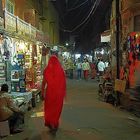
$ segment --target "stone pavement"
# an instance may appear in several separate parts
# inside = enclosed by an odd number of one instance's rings
[[[39,103],[36,108],[33,109],[26,114],[25,127],[25,131],[21,133],[8,136],[2,140],[87,140],[140,140],[140,119],[134,115],[124,110],[120,110],[119,107],[115,107],[102,101],[98,100],[98,93],[97,95],[98,87],[98,83],[94,80],[90,80],[86,81],[82,80],[79,81],[75,80],[67,80],[67,96],[65,100],[64,106],[60,121],[60,127],[55,138],[48,133],[48,128],[44,127],[43,118],[43,102]]]

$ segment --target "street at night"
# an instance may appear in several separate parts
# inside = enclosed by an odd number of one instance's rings
[[[140,0],[0,0],[0,139],[5,140],[140,140]]]
[[[41,111],[42,113],[43,103],[38,103],[37,109],[33,109],[27,113],[25,124],[25,131],[21,133],[13,135],[8,136],[7,138],[3,138],[3,140],[13,140],[17,139],[22,140],[86,140],[84,139],[91,140],[140,140],[140,119],[131,113],[124,110],[120,110],[119,107],[115,107],[110,104],[103,102],[98,99],[98,84],[96,80],[92,80],[86,81],[82,80],[78,81],[74,79],[75,80],[67,80],[67,96],[64,105],[63,111],[60,122],[60,127],[55,137],[53,137],[49,134],[48,130],[44,125],[43,121],[43,117],[36,117],[35,113],[36,114],[40,114],[42,116]]]

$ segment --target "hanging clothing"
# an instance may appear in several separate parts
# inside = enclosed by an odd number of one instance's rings
[[[90,64],[91,70],[91,79],[94,79],[96,76],[96,71],[95,67],[96,67],[94,63],[92,63]]]
[[[120,69],[120,76],[119,76],[122,81],[124,78],[124,68],[122,66]]]
[[[131,64],[129,67],[129,87],[132,88],[135,86],[135,77],[134,72],[135,74],[135,69],[134,65]]]
[[[59,124],[59,120],[61,113],[63,105],[63,100],[66,94],[66,81],[64,71],[58,59],[55,55],[52,55],[49,60],[47,67],[44,70],[43,76],[42,89],[42,96],[43,96],[45,100],[44,101],[44,112],[45,126],[50,126],[54,128],[58,128]],[[45,90],[45,86],[47,85],[46,92]]]

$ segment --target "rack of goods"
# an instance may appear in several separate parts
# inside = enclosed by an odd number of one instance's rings
[[[11,74],[11,88],[12,92],[24,92],[26,91],[25,76],[25,70],[24,65],[25,63],[24,54],[18,54],[17,57],[18,63],[12,67]]]
[[[6,82],[6,65],[4,60],[0,54],[0,85]]]

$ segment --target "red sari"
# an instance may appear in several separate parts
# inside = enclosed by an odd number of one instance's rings
[[[132,88],[135,86],[135,79],[134,75],[135,71],[135,66],[131,64],[129,67],[129,87]]]
[[[58,128],[59,124],[59,120],[61,113],[63,105],[63,100],[66,93],[66,81],[64,72],[58,59],[55,55],[52,55],[49,60],[48,65],[44,70],[43,76],[42,89],[42,95],[44,98],[45,99],[44,104],[44,112],[45,126],[50,126],[56,128]],[[45,95],[44,93],[45,85],[47,84],[47,87]]]
[[[91,69],[91,79],[94,79],[96,77],[96,73],[95,64],[91,63],[90,65]]]

